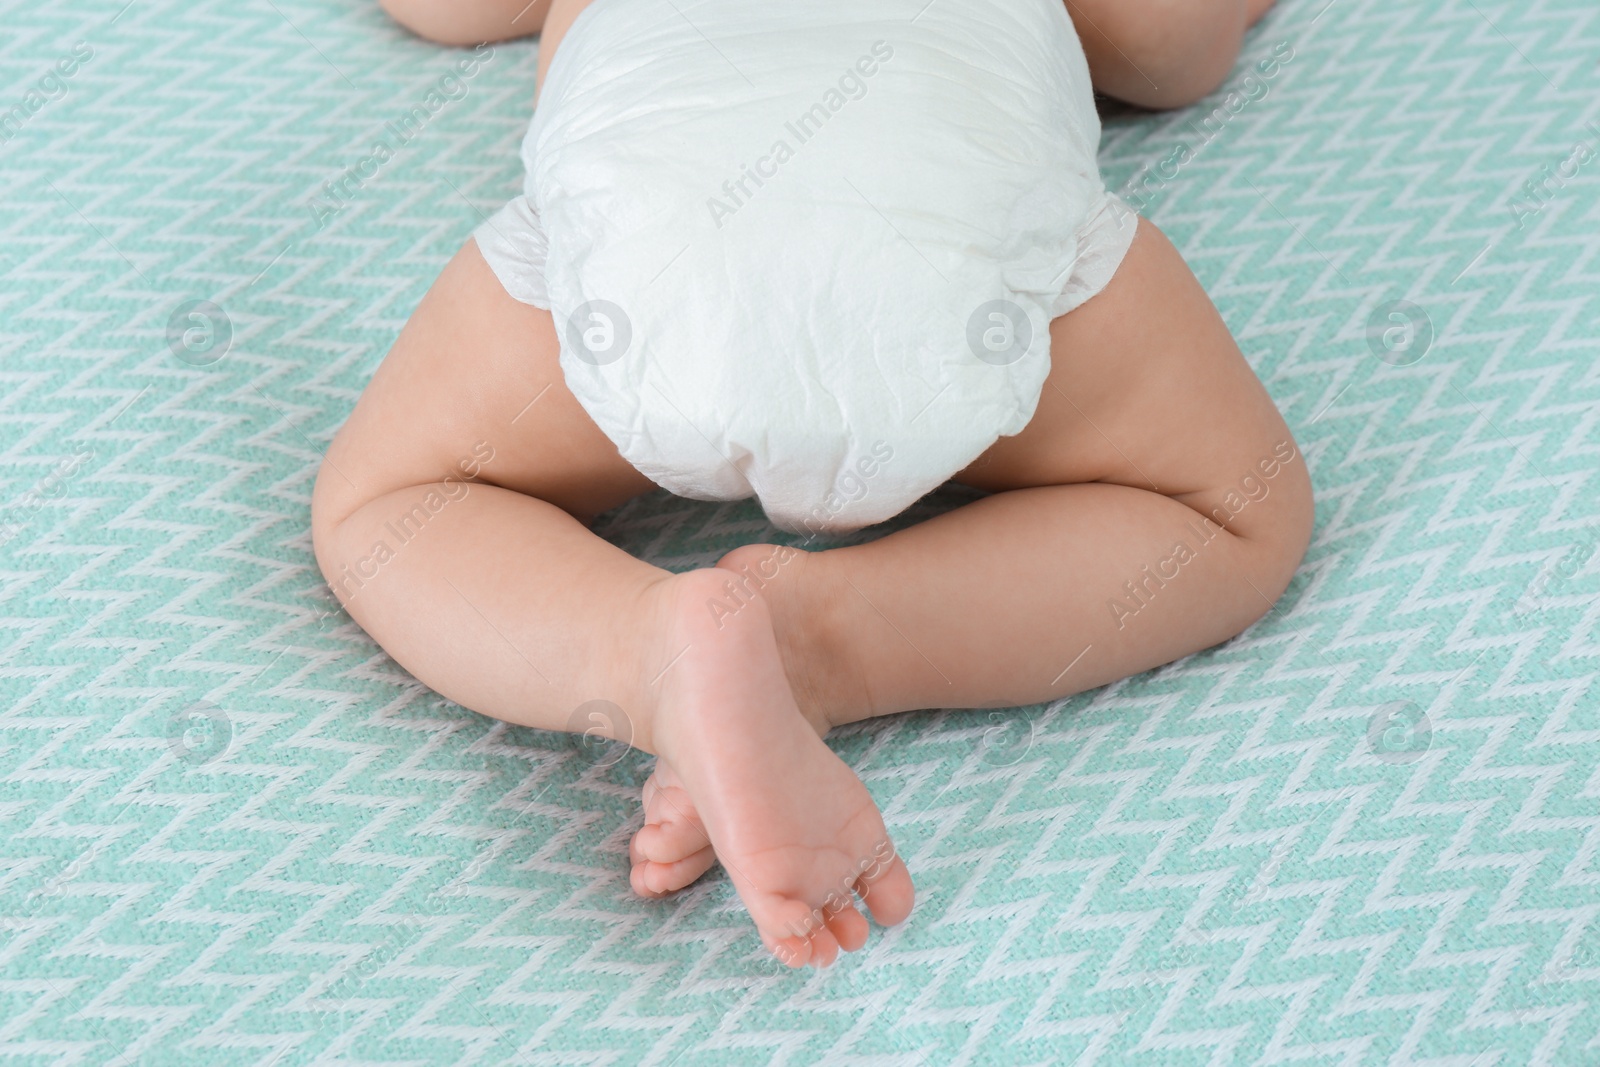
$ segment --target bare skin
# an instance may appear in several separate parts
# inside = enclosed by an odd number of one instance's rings
[[[594,517],[656,487],[623,460],[564,385],[551,313],[510,299],[469,239],[420,304],[330,448],[312,499],[317,561],[349,612],[393,658],[442,695],[491,717],[556,731],[587,728],[574,714],[598,698],[623,710],[601,730],[659,757],[644,791],[645,824],[630,843],[632,888],[648,897],[676,891],[721,860],[770,951],[792,966],[824,965],[865,943],[868,927],[854,897],[884,926],[904,921],[915,899],[911,879],[866,788],[821,740],[836,724],[929,707],[1009,707],[1059,699],[1171,661],[1236,635],[1267,612],[1287,586],[1310,540],[1311,483],[1289,430],[1181,257],[1155,227],[1143,221],[1133,247],[1107,289],[1051,326],[1051,372],[1032,422],[1020,435],[1001,439],[955,479],[995,495],[863,545],[773,559],[776,545],[743,545],[709,568],[674,574],[633,558],[588,530]],[[540,81],[563,31],[585,0],[555,0],[540,53]],[[712,613],[738,579],[737,613]],[[1194,544],[1192,558],[1173,564],[1173,545]]]
[[[1188,105],[1215,90],[1232,70],[1246,30],[1264,17],[1276,0],[1064,0],[1084,48],[1094,87],[1106,95],[1146,108],[1170,108]],[[542,32],[539,78],[565,28],[589,0],[408,0],[380,0],[381,6],[400,24],[436,43],[460,46],[511,39]]]
[[[1094,87],[1104,94],[1145,108],[1171,108],[1189,105],[1216,90],[1232,70],[1247,29],[1257,23],[1272,6],[1275,0],[1233,0],[1202,2],[1192,0],[1065,0],[1085,51]]]

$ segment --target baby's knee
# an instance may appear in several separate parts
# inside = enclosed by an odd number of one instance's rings
[[[379,5],[391,19],[417,36],[436,43],[452,45],[467,43],[454,39],[451,5],[447,0],[379,0]]]
[[[1287,590],[1305,557],[1314,534],[1315,506],[1312,483],[1301,455],[1295,462],[1283,464],[1272,484],[1270,494],[1262,499],[1260,513],[1244,545],[1251,574],[1251,597],[1259,608],[1256,618],[1266,615]]]
[[[1154,108],[1175,108],[1188,106],[1211,94],[1225,82],[1239,57],[1249,13],[1243,0],[1147,0],[1138,7],[1143,10],[1142,26],[1129,50],[1129,60],[1140,70],[1145,84],[1138,89],[1142,98],[1131,102]]]
[[[314,483],[311,502],[311,529],[313,554],[324,577],[337,592],[337,582],[343,567],[348,562],[339,534],[343,522],[361,507],[364,502],[330,459],[324,458]]]
[[[467,46],[539,33],[551,0],[474,0],[465,4],[458,0],[379,0],[380,7],[395,21],[418,36],[435,43],[452,46]]]

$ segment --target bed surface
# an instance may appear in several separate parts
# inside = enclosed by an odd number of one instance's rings
[[[0,42],[0,114],[19,105],[0,150],[0,840],[0,1062],[23,1064],[1226,1064],[1600,1063],[1600,555],[1600,153],[1600,41],[1593,0],[1286,1],[1252,34],[1236,77],[1204,105],[1161,116],[1107,109],[1103,167],[1185,253],[1301,441],[1318,489],[1317,536],[1290,590],[1269,617],[1227,644],[1099,691],[1010,715],[955,709],[869,721],[829,738],[872,790],[921,891],[914,917],[824,974],[790,974],[770,961],[720,870],[666,903],[631,896],[625,857],[649,760],[483,719],[421,688],[337,609],[311,560],[307,505],[320,455],[420,296],[475,224],[517,190],[537,42],[499,44],[459,90],[443,79],[461,54],[410,39],[369,2],[115,0],[111,4],[12,6]],[[779,540],[752,501],[712,506],[654,493],[602,519],[605,537],[673,570],[704,565],[745,540]],[[403,144],[389,125],[433,91],[440,104]],[[887,528],[923,519],[966,498],[941,491]]]

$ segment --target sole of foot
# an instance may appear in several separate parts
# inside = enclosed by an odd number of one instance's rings
[[[671,856],[693,843],[693,812],[714,853],[707,858],[700,847],[662,867],[634,865],[633,886],[654,895],[702,863],[721,860],[769,951],[790,967],[831,965],[841,950],[853,951],[865,945],[869,926],[854,902],[858,896],[880,925],[894,926],[910,915],[915,895],[909,872],[890,841],[880,813],[863,783],[827,746],[797,704],[785,672],[768,605],[759,592],[727,611],[727,571],[708,568],[669,576],[650,589],[646,608],[656,643],[643,666],[650,677],[653,745],[673,780],[660,780],[648,801],[667,813],[676,802],[683,817],[629,847],[641,857]]]

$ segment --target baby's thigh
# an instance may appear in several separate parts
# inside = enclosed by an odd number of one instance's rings
[[[954,480],[993,491],[1044,485],[1103,482],[1150,490],[1173,498],[1218,521],[1235,534],[1290,543],[1309,537],[1312,513],[1311,486],[1305,462],[1274,402],[1243,356],[1215,308],[1175,248],[1154,225],[1141,218],[1137,236],[1110,283],[1097,296],[1051,323],[1050,371],[1033,418],[1020,434],[1001,438]]]
[[[510,298],[470,238],[423,298],[330,447],[312,500],[317,523],[336,523],[367,502],[399,489],[455,478],[482,481],[546,500],[584,521],[656,486],[625,461],[567,388],[559,364],[559,346],[550,312]]]

